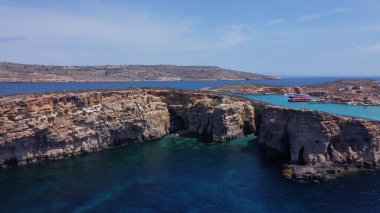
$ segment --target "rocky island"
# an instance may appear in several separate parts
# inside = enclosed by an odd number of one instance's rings
[[[380,82],[371,80],[359,80],[351,79],[349,80],[340,80],[317,85],[301,86],[297,87],[293,86],[276,86],[270,85],[248,84],[241,84],[229,85],[207,88],[205,89],[208,90],[222,92],[242,93],[249,94],[288,94],[292,93],[299,94],[307,94],[316,97],[321,101],[334,103],[358,105],[380,105]]]
[[[169,81],[192,80],[239,80],[262,79],[275,79],[275,77],[247,72],[238,71],[222,68],[215,66],[186,66],[164,65],[113,65],[91,66],[65,66],[39,65],[21,64],[4,62],[0,62],[0,82],[109,82],[132,81]]]
[[[104,149],[123,144],[152,141],[171,133],[191,135],[202,138],[206,142],[223,142],[242,135],[253,134],[258,136],[257,141],[267,150],[274,150],[276,154],[272,157],[286,156],[284,175],[299,180],[323,180],[335,177],[353,169],[374,169],[380,164],[380,121],[372,121],[332,115],[326,113],[308,110],[297,110],[274,106],[242,98],[205,92],[168,89],[142,89],[78,91],[59,93],[5,96],[0,98],[0,165],[4,167],[22,165],[64,158]]]

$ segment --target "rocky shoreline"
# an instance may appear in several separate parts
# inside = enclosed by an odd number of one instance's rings
[[[380,162],[380,121],[371,121],[338,116],[310,110],[297,110],[274,106],[238,97],[195,91],[168,89],[127,89],[123,90],[102,90],[6,96],[0,98],[0,166],[5,167],[54,160],[96,151],[123,144],[156,140],[168,134],[175,133],[191,135],[202,138],[206,141],[221,142],[244,135],[253,134],[258,135],[258,142],[268,149],[271,149],[288,157],[283,175],[300,180],[321,180],[333,178],[353,168],[372,169],[377,167]]]
[[[264,104],[257,102],[252,102],[256,112],[256,129],[259,143],[279,152],[284,153],[289,158],[284,171],[284,175],[294,179],[303,180],[323,180],[330,179],[350,171],[360,169],[373,169],[379,166],[380,160],[380,121],[373,121],[346,117],[310,110],[298,110]]]
[[[270,85],[248,84],[241,84],[229,85],[206,88],[204,90],[220,92],[238,93],[247,94],[278,94],[282,95],[291,93],[298,94],[307,94],[316,98],[321,102],[325,102],[342,104],[371,106],[380,105],[380,82],[371,80],[365,80],[352,79],[348,80],[340,80],[317,85],[301,86],[278,86]]]

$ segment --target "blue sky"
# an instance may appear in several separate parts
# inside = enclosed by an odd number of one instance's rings
[[[111,1],[89,0],[74,1],[50,0],[28,0],[8,1],[0,0],[0,61],[64,65],[135,64],[215,65],[240,70],[282,76],[380,76],[380,1],[374,0],[250,0],[233,1],[211,0],[161,0]]]

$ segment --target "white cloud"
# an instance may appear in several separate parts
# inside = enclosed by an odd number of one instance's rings
[[[349,33],[372,32],[379,32],[380,30],[380,24],[370,24],[372,25],[363,26],[351,27],[348,29],[342,30],[341,33]]]
[[[378,44],[368,45],[362,45],[357,47],[357,51],[359,52],[366,53],[376,52],[380,52],[380,43],[376,43]]]
[[[54,54],[48,54],[54,46],[59,46],[61,51],[71,51],[77,46],[87,46],[88,49],[92,49],[97,46],[104,46],[117,51],[133,53],[134,52],[141,52],[157,54],[164,53],[186,51],[197,51],[204,50],[215,51],[232,47],[240,44],[248,40],[252,35],[252,31],[242,26],[229,26],[217,27],[210,29],[202,29],[202,20],[196,17],[188,17],[180,19],[160,17],[146,11],[124,10],[115,16],[108,12],[100,15],[95,13],[91,13],[86,15],[79,15],[66,11],[61,11],[44,9],[28,8],[25,7],[19,8],[4,6],[0,8],[0,47],[0,58],[6,52],[10,54],[15,51],[35,53],[42,52],[46,52],[43,56],[50,57],[54,57]],[[65,44],[72,44],[71,50],[66,50]],[[102,8],[105,5],[97,5]]]
[[[314,13],[307,14],[299,18],[299,20],[305,22],[320,18],[326,16],[337,14],[343,13],[347,12],[351,10],[350,8],[335,8],[335,9],[324,11],[322,11]]]
[[[265,26],[269,26],[281,24],[287,22],[283,19],[274,19],[262,25]]]
[[[310,13],[312,14],[307,14],[301,17],[300,20],[303,21],[308,21],[316,19],[326,15],[325,13]]]
[[[333,13],[342,13],[347,12],[353,9],[351,8],[336,8],[330,11]]]

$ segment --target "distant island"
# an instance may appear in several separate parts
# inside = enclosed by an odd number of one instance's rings
[[[223,68],[216,66],[187,66],[165,65],[113,65],[91,66],[64,66],[42,65],[21,64],[5,62],[0,62],[0,82],[110,82],[133,81],[170,81],[193,80],[243,80],[266,79],[277,79],[271,76],[247,72],[237,71]]]

